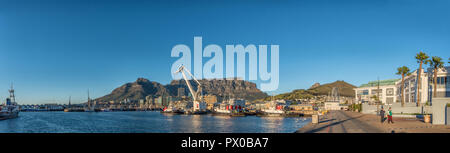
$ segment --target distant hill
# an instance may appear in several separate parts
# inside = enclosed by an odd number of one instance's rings
[[[354,93],[353,88],[357,87],[344,81],[334,81],[336,82],[320,85],[319,83],[315,83],[312,87],[306,90],[304,89],[298,89],[288,93],[280,94],[273,97],[276,99],[286,99],[290,100],[301,99],[313,98],[315,96],[328,95],[334,87],[338,87],[340,96],[349,97],[354,97]],[[265,100],[270,100],[270,97],[266,97]]]
[[[331,91],[333,87],[337,87],[339,90],[340,97],[341,96],[350,97],[354,97],[355,95],[353,88],[357,87],[344,81],[334,81],[336,82],[321,85],[313,88],[308,89],[308,91],[312,92],[315,95],[328,95]]]
[[[163,85],[157,82],[150,81],[144,78],[138,78],[135,82],[127,83],[115,89],[109,94],[95,100],[100,101],[112,101],[110,100],[120,101],[125,99],[134,100],[145,99],[145,97],[150,95],[155,97],[163,95],[178,96],[178,88],[184,88],[185,95],[188,95],[189,91],[187,86],[185,80],[173,80],[169,85]],[[230,80],[220,79],[208,80],[204,79],[199,81],[202,85],[203,94],[210,94],[218,96],[219,101],[220,100],[225,97],[238,98],[242,98],[250,101],[267,97],[268,95],[257,88],[256,84],[248,81],[240,80]],[[193,86],[196,91],[197,89],[197,84],[192,80],[189,81]]]

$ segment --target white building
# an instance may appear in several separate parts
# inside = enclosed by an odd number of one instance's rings
[[[397,92],[396,83],[399,79],[390,79],[388,80],[371,81],[366,84],[364,84],[354,89],[355,91],[355,95],[356,103],[363,103],[367,102],[372,103],[376,101],[377,100],[371,97],[377,96],[378,97],[379,95],[379,100],[384,104],[391,104],[395,102],[396,102],[397,98],[395,93]]]
[[[436,97],[439,98],[446,97],[450,97],[450,66],[448,66],[441,69],[438,69],[437,76]],[[432,102],[433,93],[434,87],[434,82],[433,77],[434,79],[433,70],[434,69],[429,68],[427,69],[428,73],[428,96],[427,94],[428,101]]]
[[[427,100],[428,94],[427,92],[428,88],[428,82],[427,84],[428,76],[429,74],[425,72],[422,70],[421,79],[421,88],[419,91],[418,86],[418,82],[419,84],[418,77],[418,70],[416,70],[406,77],[405,75],[404,82],[404,89],[403,87],[404,95],[404,102],[407,103],[415,103],[417,102],[418,94],[421,94],[420,101],[423,104],[425,104]],[[397,88],[396,92],[396,96],[397,98],[396,102],[401,102],[401,79],[399,79],[396,83],[396,88]]]
[[[401,84],[402,80],[401,79],[395,79],[375,81],[371,81],[358,87],[354,89],[355,91],[355,99],[357,103],[366,103],[364,102],[372,103],[376,101],[373,97],[378,95],[378,88],[379,90],[379,97],[380,101],[384,104],[401,103],[401,92],[402,88]],[[433,69],[428,68],[426,73],[422,68],[421,81],[418,81],[418,70],[413,71],[412,73],[404,78],[404,100],[405,104],[414,104],[418,101],[423,105],[428,102],[432,102],[433,92],[434,88],[433,73]],[[448,66],[438,70],[437,75],[437,90],[436,97],[450,97],[450,66]],[[421,83],[421,89],[418,89],[418,83]],[[420,101],[418,98],[418,94],[420,94]]]
[[[325,110],[341,110],[340,103],[336,101],[337,102],[324,102],[324,106]]]
[[[433,97],[434,83],[433,78],[434,74],[433,69],[429,68],[428,67],[427,72],[422,73],[421,78],[421,89],[418,89],[418,70],[416,70],[410,75],[405,77],[404,82],[404,103],[417,103],[418,99],[418,94],[421,94],[420,99],[421,106],[427,102],[431,102]],[[449,84],[450,76],[450,67],[448,66],[438,70],[437,75],[437,88],[436,97],[450,97],[450,82]],[[401,102],[401,79],[396,82],[396,86],[397,90],[396,94],[398,99],[397,102]]]

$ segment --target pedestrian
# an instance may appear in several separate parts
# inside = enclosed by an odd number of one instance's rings
[[[392,117],[392,112],[391,107],[389,107],[388,114],[388,123],[394,123]]]
[[[380,112],[381,123],[385,122],[384,121],[385,116],[385,112],[382,106]]]

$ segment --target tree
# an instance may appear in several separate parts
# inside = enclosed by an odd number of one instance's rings
[[[377,95],[373,95],[371,98],[377,103],[379,102],[379,99]]]
[[[437,56],[433,56],[431,60],[428,60],[429,63],[431,68],[433,68],[433,78],[434,86],[433,93],[433,97],[436,97],[437,83],[437,73],[438,69],[443,68],[443,66],[444,62],[441,60],[443,59]]]
[[[424,54],[421,50],[416,56],[417,63],[419,63],[418,80],[417,79],[418,83],[417,82],[418,86],[418,91],[416,91],[417,95],[417,107],[421,106],[420,105],[421,99],[421,93],[422,79],[421,81],[422,65],[424,64],[428,64],[428,60],[429,56],[428,57],[425,53]]]
[[[401,105],[403,108],[404,104],[404,80],[405,76],[411,75],[410,74],[410,69],[408,67],[404,66],[397,68],[397,73],[395,74],[400,75],[402,76],[401,87]]]

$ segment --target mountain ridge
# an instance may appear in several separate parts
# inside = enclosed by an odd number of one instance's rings
[[[166,95],[171,96],[178,96],[178,88],[184,88],[185,95],[188,95],[189,91],[187,86],[185,80],[172,80],[168,85],[163,85],[160,83],[143,78],[139,78],[134,82],[126,83],[119,87],[114,89],[112,92],[94,100],[99,101],[120,101],[126,99],[134,101],[141,99],[145,99],[146,96],[152,96],[154,97]],[[216,95],[220,101],[222,99],[225,97],[232,98],[242,98],[248,100],[252,100],[264,98],[268,96],[267,94],[261,91],[257,88],[256,84],[248,81],[236,79],[203,79],[198,81],[202,84],[202,90],[204,95],[209,94]],[[193,80],[188,80],[196,91],[197,89],[197,83]]]
[[[353,85],[342,80],[337,80],[337,81],[330,83],[322,84],[316,83],[308,89],[296,89],[291,92],[279,94],[273,97],[276,99],[296,100],[297,99],[308,99],[312,98],[316,96],[325,96],[329,94],[333,88],[333,87],[337,87],[339,90],[339,95],[345,97],[354,97],[355,92],[354,94],[353,88],[357,87]],[[267,97],[263,100],[270,100],[270,97]]]

